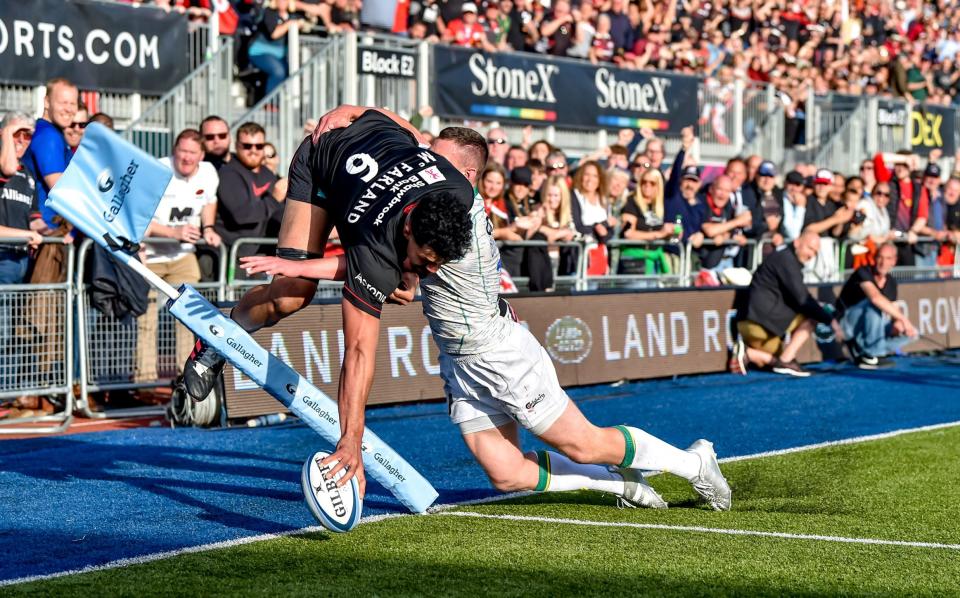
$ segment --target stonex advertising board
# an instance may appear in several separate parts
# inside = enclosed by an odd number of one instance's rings
[[[433,47],[434,107],[439,116],[480,120],[508,120],[539,124],[593,129],[648,128],[662,135],[679,135],[683,127],[697,122],[697,104],[698,78],[689,76],[620,69],[611,65],[596,66],[587,62],[525,54],[502,53],[492,54],[438,45]]]
[[[732,323],[736,318],[735,302],[737,291],[731,289],[689,290],[512,298],[511,303],[526,326],[534,333],[552,357],[563,386],[725,371],[732,339]],[[443,398],[444,393],[437,363],[437,350],[418,303],[405,307],[387,305],[383,312],[375,376],[369,404],[395,403]],[[332,397],[336,397],[343,342],[340,304],[317,302],[271,328],[259,330],[253,337]],[[960,346],[960,281],[900,284],[900,304],[924,338],[908,346],[908,350],[933,350]],[[278,412],[283,407],[228,364],[224,374],[229,417],[247,417]],[[800,357],[805,363],[821,360],[816,344],[808,343]]]
[[[135,7],[123,4],[72,0],[31,0],[23,2],[9,1],[0,2],[0,81],[39,85],[54,77],[65,77],[83,89],[161,94],[166,93],[189,73],[187,16],[150,7]]]

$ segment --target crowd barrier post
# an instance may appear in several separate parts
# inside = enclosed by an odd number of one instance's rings
[[[226,301],[238,301],[249,288],[268,283],[271,279],[264,274],[259,274],[252,278],[238,277],[237,273],[241,270],[239,262],[240,251],[242,247],[251,245],[260,246],[264,245],[271,246],[277,246],[278,238],[256,237],[245,237],[237,239],[230,247],[229,254],[229,270],[225,270],[223,274]],[[342,281],[328,281],[320,280],[318,286],[316,297],[324,298],[339,297],[343,285]],[[335,239],[330,242],[336,243]]]
[[[147,307],[158,311],[155,338],[141,340],[138,317],[121,322],[100,313],[89,304],[88,289],[85,281],[87,256],[94,246],[92,240],[86,239],[80,246],[75,278],[79,372],[79,395],[76,409],[86,417],[96,419],[134,417],[163,414],[165,406],[150,406],[111,409],[107,411],[93,410],[89,397],[91,392],[156,388],[171,385],[177,375],[178,364],[175,349],[176,322],[167,312],[164,301],[154,298]],[[217,281],[199,283],[192,285],[209,298],[219,299],[225,296],[227,250],[221,244],[218,249],[220,266]],[[156,355],[156,372],[148,376],[137,370],[139,353],[144,347],[144,342],[151,343]],[[179,244],[178,239],[148,238],[143,241],[153,244]],[[201,240],[197,245],[205,245]]]
[[[66,281],[59,283],[49,283],[0,285],[0,331],[4,341],[0,345],[0,353],[4,353],[0,364],[0,399],[13,399],[23,396],[63,396],[63,409],[60,413],[4,420],[0,420],[0,434],[48,434],[61,432],[71,424],[75,407],[73,389],[73,277],[75,265],[75,248],[62,237],[44,237],[43,244],[64,244],[66,253]],[[6,245],[18,245],[26,243],[23,238],[2,238],[0,242]],[[25,342],[29,332],[34,342]]]
[[[605,277],[591,277],[591,280],[601,280],[605,282],[640,282],[644,281],[655,282],[658,287],[683,286],[689,270],[689,253],[683,242],[676,240],[647,240],[613,239],[606,243],[611,252],[610,269],[610,275]],[[619,269],[621,258],[621,254],[624,248],[650,248],[653,247],[660,248],[677,247],[679,259],[676,272],[638,275],[634,274],[620,274]]]
[[[897,280],[925,280],[938,279],[945,276],[956,278],[960,277],[960,267],[957,263],[958,251],[956,246],[953,253],[955,253],[953,266],[936,266],[932,267],[920,266],[910,266],[898,265],[894,267],[891,273]],[[840,275],[841,282],[846,280],[854,270],[846,268],[846,255],[852,246],[856,245],[860,242],[844,238],[841,245],[838,268]],[[935,253],[939,253],[940,242],[930,236],[918,236],[915,243],[935,243],[937,248]],[[896,246],[911,245],[905,236],[891,240]]]
[[[747,239],[745,244],[741,244],[731,239],[718,243],[706,237],[701,243],[699,247],[695,248],[689,243],[686,244],[686,259],[691,266],[688,275],[688,286],[692,285],[694,276],[692,270],[692,254],[695,249],[699,249],[705,247],[731,247],[735,246],[744,249],[748,248],[752,253],[747,259],[746,263],[750,266],[751,275],[760,264],[756,260],[756,255],[760,250],[760,243],[755,239]]]

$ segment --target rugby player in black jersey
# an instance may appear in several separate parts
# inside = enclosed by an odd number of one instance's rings
[[[418,145],[418,133],[411,127],[402,127],[378,110],[368,110],[347,128],[333,130],[315,139],[304,139],[290,165],[287,200],[276,256],[295,261],[321,256],[332,226],[337,226],[346,257],[333,263],[339,271],[326,278],[344,278],[342,309],[344,349],[338,396],[342,435],[336,450],[326,461],[340,460],[330,473],[333,478],[341,468],[348,471],[341,484],[356,474],[362,496],[366,488],[361,453],[365,406],[372,383],[382,305],[401,282],[404,270],[427,276],[445,262],[462,258],[471,237],[470,209],[475,196],[471,184],[446,159]],[[271,325],[309,304],[316,292],[317,280],[291,276],[276,276],[270,283],[249,290],[230,314],[248,333]],[[184,370],[184,384],[189,395],[200,401],[208,395],[223,369],[224,359],[199,340]]]

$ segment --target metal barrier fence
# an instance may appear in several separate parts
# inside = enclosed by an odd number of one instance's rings
[[[249,253],[242,251],[242,247],[258,246],[277,246],[278,238],[262,238],[244,237],[236,240],[229,250],[229,266],[226,271],[224,292],[228,301],[236,301],[250,288],[269,282],[270,277],[264,274],[260,274],[249,276],[238,276],[242,269],[239,264],[239,258],[240,254],[249,255]],[[316,297],[321,298],[340,297],[343,283],[339,281],[319,281]]]
[[[551,258],[551,265],[554,276],[554,285],[553,290],[584,290],[584,283],[586,272],[586,264],[587,260],[586,245],[583,241],[553,242],[553,243],[543,240],[527,240],[523,241],[497,241],[498,248],[521,247],[537,247],[562,249],[563,248],[575,248],[577,252],[576,262],[577,266],[576,271],[570,275],[559,275],[557,267]],[[519,289],[525,288],[529,291],[529,277],[511,276],[511,279]]]
[[[55,433],[64,430],[72,420],[74,408],[73,389],[73,321],[75,248],[60,238],[44,238],[44,243],[64,245],[66,264],[66,281],[61,283],[33,284],[0,284],[0,399],[13,399],[24,396],[63,396],[63,411],[58,414],[34,416],[0,421],[0,434]],[[2,238],[0,242],[6,245],[23,245],[23,238]],[[45,423],[53,424],[48,426],[36,426]],[[12,424],[18,424],[16,428],[8,428]],[[29,424],[26,429],[19,424]]]
[[[123,136],[157,158],[172,154],[172,146],[177,134],[186,127],[198,127],[202,119],[211,114],[228,114],[230,100],[230,89],[233,73],[234,47],[232,38],[225,38],[218,49],[211,57],[176,86],[147,109],[123,131]]]
[[[93,246],[92,240],[88,239],[82,243],[78,252],[79,264],[76,277],[77,336],[79,351],[79,396],[76,408],[88,418],[140,416],[163,413],[163,407],[140,407],[129,409],[112,409],[107,413],[92,409],[89,396],[93,391],[128,390],[168,386],[176,378],[178,367],[175,351],[176,323],[166,310],[165,302],[158,301],[156,291],[151,289],[148,310],[157,312],[156,325],[152,325],[152,313],[122,321],[103,314],[91,306],[88,286],[84,281],[87,257]],[[219,248],[221,268],[219,281],[193,284],[209,300],[224,299],[226,252],[221,244]],[[180,243],[172,239],[146,239],[145,242],[164,244]]]
[[[631,288],[685,286],[690,279],[690,256],[678,240],[643,241],[637,240],[615,239],[607,242],[610,253],[610,274],[602,276],[590,276],[589,283],[599,288]],[[636,249],[650,250],[652,248],[663,254],[661,259],[656,254],[645,257],[630,257],[630,259],[644,261],[644,273],[639,274],[620,273],[621,266],[624,265],[623,250]],[[666,260],[670,267],[670,272],[657,272],[657,259]],[[651,268],[655,269],[652,273],[647,270]]]

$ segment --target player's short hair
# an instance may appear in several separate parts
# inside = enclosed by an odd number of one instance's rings
[[[176,148],[182,140],[190,140],[202,145],[202,137],[199,131],[195,129],[189,128],[180,132],[176,138],[174,145],[174,148]]]
[[[253,136],[259,134],[266,135],[265,129],[260,124],[253,122],[245,122],[237,129],[236,136],[237,141],[239,142],[240,136],[243,135]]]
[[[429,246],[443,263],[459,260],[464,257],[470,244],[472,227],[468,208],[463,205],[451,192],[443,191],[430,194],[420,200],[410,216],[411,229],[414,239],[418,244]]]
[[[469,157],[471,162],[470,166],[474,167],[479,172],[487,162],[488,156],[488,151],[486,139],[479,133],[470,128],[450,126],[445,128],[437,135],[436,139],[443,139],[452,141],[465,152]]]

